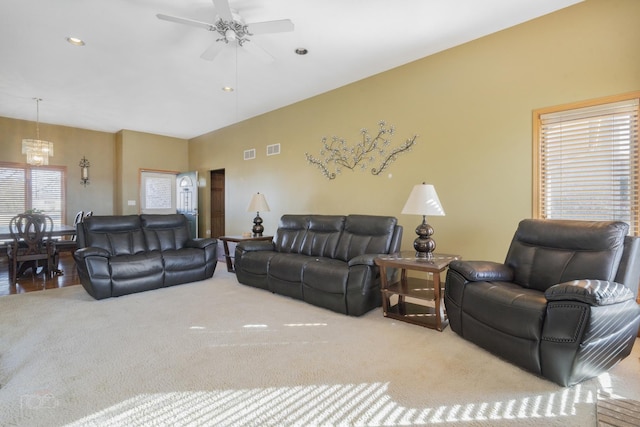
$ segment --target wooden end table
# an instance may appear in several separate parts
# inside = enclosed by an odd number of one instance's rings
[[[271,241],[273,238],[273,236],[251,236],[247,237],[239,236],[222,236],[217,238],[222,241],[224,250],[227,267],[228,272],[236,273],[235,272],[233,261],[234,257],[230,255],[229,249],[228,242],[238,243],[240,242],[253,240],[256,241]]]
[[[376,257],[375,263],[380,267],[383,316],[442,331],[448,324],[444,305],[442,284],[440,276],[447,268],[450,262],[460,258],[459,256],[444,254],[433,254],[433,259],[416,258],[414,251]],[[393,283],[388,283],[387,268],[396,268],[400,270],[400,280]],[[409,277],[406,271],[414,271],[426,273],[426,278],[414,277]],[[397,297],[397,302],[393,305],[391,297]]]

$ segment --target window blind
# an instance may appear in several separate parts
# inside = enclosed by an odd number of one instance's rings
[[[628,223],[633,234],[638,235],[639,172],[638,167],[638,127],[639,105],[638,98],[539,114],[538,133],[539,168],[538,197],[539,217],[553,219],[607,220],[620,220]]]
[[[0,224],[4,225],[8,225],[11,219],[17,214],[26,210],[26,194],[25,190],[26,184],[26,172],[24,168],[16,167],[0,167],[0,199],[3,201],[0,204]]]
[[[37,168],[31,169],[31,205],[33,209],[37,209],[43,211],[52,218],[54,224],[62,224],[62,203],[63,199],[62,194],[62,184],[63,182],[61,170],[56,170]]]
[[[0,224],[8,225],[11,219],[16,215],[30,209],[39,209],[51,217],[54,223],[58,225],[64,223],[65,203],[66,168],[57,166],[43,166],[33,167],[26,165],[0,162],[0,202]]]

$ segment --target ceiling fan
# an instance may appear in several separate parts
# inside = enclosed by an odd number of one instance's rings
[[[217,33],[219,36],[213,44],[202,53],[201,58],[212,61],[222,50],[226,45],[235,44],[245,49],[265,62],[271,62],[275,59],[266,51],[253,42],[250,36],[262,34],[294,31],[294,23],[288,19],[259,22],[246,24],[239,14],[231,9],[228,0],[212,0],[218,16],[213,24],[190,19],[161,14],[156,15],[159,19],[200,28]]]

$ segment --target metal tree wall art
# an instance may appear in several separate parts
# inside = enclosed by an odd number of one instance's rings
[[[333,179],[345,169],[366,171],[370,166],[373,175],[378,175],[386,169],[392,162],[396,160],[398,155],[411,150],[416,141],[417,135],[414,135],[396,148],[391,148],[391,142],[390,137],[394,135],[395,128],[387,125],[385,121],[379,121],[377,134],[373,137],[366,128],[361,129],[361,141],[350,147],[344,139],[334,136],[330,140],[326,137],[322,138],[323,147],[318,158],[305,152],[306,159],[309,163],[318,167],[326,178]]]

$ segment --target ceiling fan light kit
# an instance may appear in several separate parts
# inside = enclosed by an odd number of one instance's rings
[[[212,28],[212,31],[217,31],[221,36],[221,38],[216,39],[216,43],[221,41],[228,44],[231,41],[236,41],[241,46],[250,39],[246,37],[254,35],[248,31],[248,26],[236,21],[226,21],[219,19]]]
[[[215,22],[210,23],[168,15],[160,14],[156,15],[159,19],[172,22],[204,29],[208,31],[218,33],[220,37],[216,39],[214,44],[207,49],[201,56],[204,60],[213,60],[220,52],[223,46],[219,43],[230,44],[236,44],[241,47],[245,48],[262,59],[266,62],[271,62],[273,59],[269,53],[261,49],[254,43],[246,43],[253,40],[248,37],[258,34],[289,32],[294,30],[294,25],[291,21],[287,19],[259,22],[246,24],[240,15],[235,11],[231,9],[227,0],[212,0],[217,14]]]

